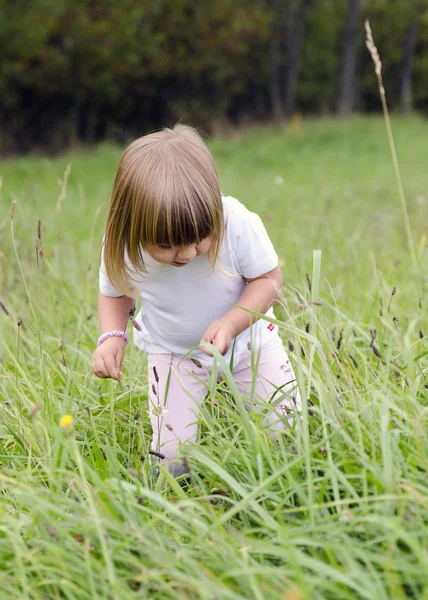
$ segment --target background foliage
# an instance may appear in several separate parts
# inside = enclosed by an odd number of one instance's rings
[[[36,146],[57,150],[76,140],[91,141],[111,136],[121,142],[154,128],[183,118],[208,129],[225,117],[235,123],[248,119],[268,119],[282,112],[281,106],[275,111],[272,88],[276,84],[283,99],[291,89],[290,67],[297,80],[291,103],[293,112],[330,113],[337,111],[344,48],[349,35],[345,30],[346,15],[352,3],[358,4],[357,39],[358,47],[353,108],[365,111],[378,107],[376,86],[369,58],[363,44],[363,17],[369,17],[382,57],[389,99],[392,105],[399,106],[404,48],[412,23],[417,27],[415,46],[411,53],[414,107],[424,112],[428,106],[428,90],[425,84],[428,74],[428,1],[423,0],[224,0],[194,2],[188,0],[65,0],[0,0],[0,151],[26,151]]]

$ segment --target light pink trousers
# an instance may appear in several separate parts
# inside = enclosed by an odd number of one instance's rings
[[[198,410],[207,394],[207,383],[211,373],[197,361],[174,354],[148,354],[149,401],[149,411],[153,432],[152,451],[161,455],[161,461],[166,463],[176,476],[182,472],[179,456],[180,447],[187,442],[195,442],[198,434]],[[301,400],[293,370],[286,352],[278,335],[254,352],[248,351],[233,368],[233,374],[236,385],[248,407],[255,400],[255,410],[259,410],[262,403],[269,403],[269,410],[266,418],[268,429],[282,431],[296,415],[301,408]],[[252,362],[257,364],[257,369],[251,368]]]

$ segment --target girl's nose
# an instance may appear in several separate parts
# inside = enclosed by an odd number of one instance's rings
[[[185,261],[189,261],[193,259],[196,256],[197,252],[195,244],[190,246],[187,246],[183,247],[177,252],[177,256],[180,260]]]

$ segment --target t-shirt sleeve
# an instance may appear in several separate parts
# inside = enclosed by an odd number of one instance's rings
[[[230,218],[231,233],[234,238],[235,256],[238,262],[240,269],[240,274],[249,279],[257,278],[278,266],[279,260],[276,252],[260,217],[256,214],[250,211],[238,201],[235,208],[229,216]]]
[[[109,279],[107,275],[104,259],[104,239],[103,241],[101,253],[101,259],[99,271],[99,289],[104,296],[114,297],[118,297],[123,296],[123,293],[118,291],[112,284]]]

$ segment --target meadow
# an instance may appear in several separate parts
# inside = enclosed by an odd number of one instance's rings
[[[284,277],[284,295],[277,307],[278,324],[297,375],[304,402],[301,419],[281,440],[273,441],[261,427],[261,416],[249,416],[233,386],[213,386],[200,414],[201,442],[185,450],[189,477],[180,484],[164,470],[157,474],[154,456],[149,456],[150,430],[147,414],[145,360],[130,344],[121,382],[98,380],[90,372],[91,355],[98,335],[96,309],[99,251],[114,173],[122,148],[107,144],[73,151],[54,158],[35,155],[1,161],[0,264],[0,516],[0,597],[5,599],[130,600],[140,598],[183,600],[428,599],[428,451],[427,294],[428,172],[426,166],[428,122],[419,117],[392,118],[412,237],[410,248],[383,121],[380,117],[309,121],[287,126],[255,127],[209,143],[218,164],[224,194],[232,194],[261,215],[280,256]],[[67,414],[73,418],[72,425],[60,420]]]

